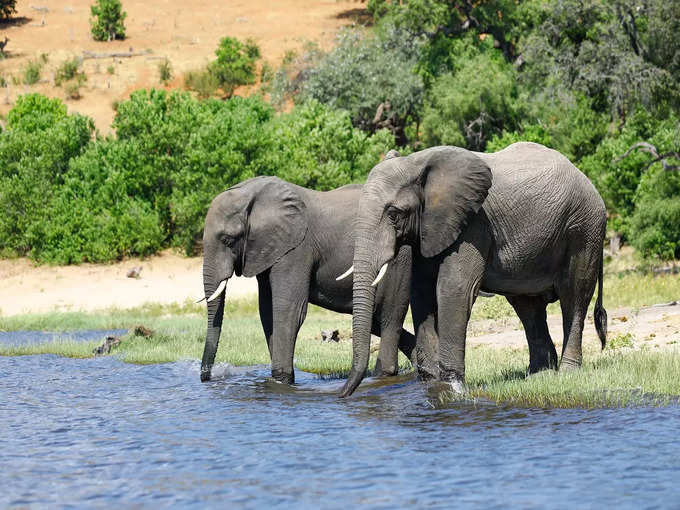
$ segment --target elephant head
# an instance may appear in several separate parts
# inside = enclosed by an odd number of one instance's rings
[[[408,156],[387,158],[372,169],[362,191],[355,226],[355,237],[353,295],[353,359],[351,372],[340,396],[350,395],[363,379],[368,365],[371,327],[375,296],[375,288],[385,269],[403,244],[409,244],[424,257],[434,257],[453,244],[465,227],[471,214],[479,210],[488,193],[492,178],[490,169],[482,160],[471,152],[457,147],[434,147]]]
[[[226,295],[227,282],[232,275],[252,277],[268,269],[284,255],[301,243],[305,237],[308,225],[305,204],[291,185],[275,177],[257,177],[243,182],[223,192],[213,200],[206,216],[203,240],[203,278],[208,317],[206,340],[201,366],[201,381],[209,381],[221,331]]]

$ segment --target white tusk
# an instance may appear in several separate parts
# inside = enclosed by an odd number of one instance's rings
[[[207,299],[204,297],[203,297],[198,300],[194,302],[197,304]]]
[[[218,287],[215,291],[207,300],[207,302],[210,302],[216,298],[223,292],[225,288],[227,283],[226,279],[220,283]]]
[[[354,269],[353,264],[346,272],[336,278],[336,281],[339,281],[347,277],[353,273]]]
[[[381,268],[377,276],[371,285],[371,286],[375,286],[378,284],[385,274],[387,269],[388,263],[385,263]]]

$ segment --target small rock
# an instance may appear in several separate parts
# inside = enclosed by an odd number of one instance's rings
[[[142,336],[146,338],[150,338],[154,333],[154,331],[142,325],[139,325],[134,328],[134,335],[137,336]]]
[[[142,270],[142,266],[135,266],[128,271],[126,275],[129,278],[134,278],[139,279]]]
[[[106,354],[110,354],[112,348],[117,346],[123,341],[119,337],[111,336],[107,336],[104,343],[93,350],[93,353],[97,356]]]
[[[628,320],[627,316],[619,316],[621,317],[616,317],[615,319],[621,322],[627,322]]]
[[[321,331],[322,342],[330,341],[339,342],[340,340],[339,334],[339,330],[335,329],[337,330],[329,331]]]

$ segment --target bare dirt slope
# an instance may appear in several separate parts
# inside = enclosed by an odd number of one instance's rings
[[[214,52],[220,39],[225,36],[254,39],[261,49],[263,60],[274,66],[279,64],[287,51],[300,49],[306,41],[314,41],[325,47],[329,47],[337,30],[366,13],[361,2],[342,0],[188,0],[180,3],[167,0],[122,0],[123,10],[128,13],[125,22],[128,37],[123,41],[95,42],[90,35],[90,6],[95,0],[36,0],[32,1],[18,0],[15,21],[0,26],[0,40],[11,39],[6,47],[10,57],[0,62],[0,73],[9,83],[8,89],[0,89],[0,114],[6,115],[19,94],[38,92],[65,100],[71,112],[79,112],[94,118],[100,132],[107,133],[115,112],[111,106],[116,101],[128,97],[130,92],[138,88],[159,87],[158,63],[166,58],[170,61],[174,76],[169,88],[181,88],[185,71],[199,68],[215,58]],[[87,59],[83,62],[88,79],[79,100],[66,100],[64,91],[54,85],[54,70],[67,59],[83,56],[84,51],[99,53],[126,52],[139,52],[150,50],[149,54],[128,58]],[[22,76],[27,61],[36,59],[45,52],[49,60],[42,73],[41,83],[29,86],[13,83]]]

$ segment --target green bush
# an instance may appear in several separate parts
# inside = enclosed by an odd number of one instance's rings
[[[312,100],[297,107],[290,113],[281,115],[272,122],[269,127],[272,132],[272,139],[276,141],[275,153],[277,157],[276,174],[281,178],[305,187],[320,190],[330,190],[351,182],[363,182],[374,165],[378,163],[384,154],[395,147],[394,137],[388,130],[380,130],[371,135],[353,127],[349,112],[334,110],[316,101]]]
[[[63,264],[106,261],[134,255],[143,256],[153,253],[162,248],[165,236],[161,219],[154,207],[156,172],[148,163],[143,152],[138,144],[107,139],[93,144],[79,157],[71,162],[63,184],[47,204],[45,213],[46,221],[35,223],[27,230],[27,237],[32,245],[31,256],[39,261]]]
[[[94,125],[90,119],[77,114],[67,116],[61,102],[34,95],[20,97],[9,115],[9,129],[0,133],[0,210],[4,211],[0,216],[0,243],[2,256],[25,255],[31,251],[32,245],[26,234],[31,226],[51,220],[45,213],[45,206],[63,183],[70,160],[77,157],[88,144],[94,131]],[[36,107],[35,113],[30,110],[31,104]]]
[[[342,109],[349,112],[354,125],[365,131],[372,132],[385,128],[392,132],[401,146],[407,141],[406,131],[408,126],[419,121],[424,95],[424,85],[420,76],[413,73],[417,65],[420,48],[419,40],[392,29],[372,37],[362,37],[356,30],[344,30],[338,36],[335,48],[325,55],[313,48],[303,57],[293,73],[279,73],[274,85],[279,88],[278,96],[291,97],[299,104],[314,99],[334,109]]]
[[[109,41],[119,39],[125,39],[126,35],[124,23],[127,14],[122,11],[122,5],[120,0],[98,0],[95,4],[91,6],[91,32],[94,39],[98,41]]]
[[[536,124],[522,126],[521,130],[509,132],[505,130],[500,136],[495,134],[487,144],[486,149],[487,152],[495,152],[501,150],[514,143],[524,141],[539,143],[548,147],[553,147],[551,135],[544,126]]]
[[[217,49],[215,52],[217,59],[209,65],[209,70],[215,78],[219,86],[224,92],[227,98],[231,97],[237,86],[254,84],[256,79],[255,64],[260,57],[260,52],[258,47],[255,42],[250,39],[243,42],[231,37],[225,37],[221,39]]]
[[[23,95],[18,97],[15,104],[8,114],[8,129],[27,132],[31,133],[49,128],[67,116],[67,110],[65,105],[58,99],[51,99],[36,93]]]
[[[456,145],[475,150],[484,150],[487,142],[492,136],[501,134],[503,130],[512,131],[517,129],[523,116],[524,103],[519,96],[514,69],[502,59],[502,55],[492,48],[488,48],[483,51],[478,52],[475,58],[463,60],[454,74],[446,74],[436,79],[428,95],[423,122],[424,139],[427,145]]]
[[[36,83],[40,80],[43,64],[40,60],[29,60],[26,64],[23,73],[23,84],[28,85],[32,85]]]

